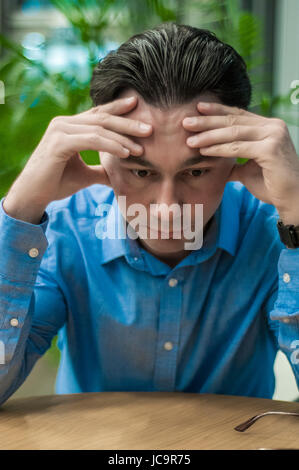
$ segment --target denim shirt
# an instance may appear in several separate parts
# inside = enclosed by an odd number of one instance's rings
[[[222,200],[205,234],[202,247],[193,251],[173,268],[144,249],[141,244],[127,236],[114,239],[97,237],[100,220],[98,210],[99,204],[110,204],[118,216],[118,203],[111,187],[97,184],[84,189],[67,198],[49,203],[39,225],[11,218],[3,209],[3,197],[0,204],[0,340],[3,356],[0,362],[0,405],[24,382],[37,361],[50,346],[54,336],[58,335],[58,344],[61,354],[56,383],[56,393],[115,391],[172,391],[228,394],[272,398],[275,382],[273,366],[278,348],[287,355],[298,384],[299,380],[299,264],[299,248],[289,250],[281,243],[276,226],[279,217],[275,208],[258,200],[239,182],[228,182]],[[112,209],[107,216],[107,222],[112,215]]]

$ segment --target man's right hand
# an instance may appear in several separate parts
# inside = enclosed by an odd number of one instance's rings
[[[83,188],[97,183],[111,186],[108,176],[102,165],[86,165],[79,152],[85,150],[91,150],[108,152],[124,159],[130,154],[140,156],[143,152],[143,147],[137,144],[127,136],[146,137],[152,133],[151,125],[147,130],[142,129],[141,122],[120,116],[129,112],[138,104],[136,95],[130,104],[126,98],[118,99],[103,105],[98,106],[76,115],[70,116],[58,116],[51,121],[42,139],[20,174],[11,187],[3,202],[3,207],[6,213],[12,217],[32,223],[39,223],[46,207],[51,201],[68,197]]]

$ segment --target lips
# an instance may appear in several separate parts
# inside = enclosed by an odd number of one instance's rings
[[[169,231],[164,231],[158,230],[148,227],[146,227],[146,228],[154,233],[156,233],[160,235],[165,235],[171,237],[173,237],[175,235],[182,235],[182,231],[175,231],[177,232]]]

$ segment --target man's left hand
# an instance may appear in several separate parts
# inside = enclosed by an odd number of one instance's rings
[[[199,148],[202,155],[207,156],[217,156],[226,158],[244,158],[249,160],[244,164],[235,163],[227,181],[240,181],[258,199],[275,206],[284,224],[290,224],[299,225],[299,159],[292,141],[286,124],[283,120],[276,118],[268,118],[258,115],[237,107],[228,106],[217,103],[206,103],[198,102],[197,109],[202,115],[193,117],[194,123],[188,123],[188,117],[183,120],[183,127],[188,131],[196,133],[187,139],[187,145],[193,148]]]

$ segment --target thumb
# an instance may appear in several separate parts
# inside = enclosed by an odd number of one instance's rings
[[[109,177],[106,171],[102,165],[86,165],[85,171],[85,175],[88,182],[88,185],[97,184],[102,184],[107,186],[112,187]]]
[[[227,179],[227,181],[239,181],[244,184],[245,184],[246,186],[245,181],[252,178],[259,172],[260,168],[252,158],[245,163],[238,163],[233,166],[231,171]]]
[[[250,159],[244,164],[238,164],[233,168],[228,181],[239,181],[247,188],[250,193],[258,199],[268,204],[271,204],[265,184],[264,179],[263,172],[262,168],[258,165],[254,159]]]

